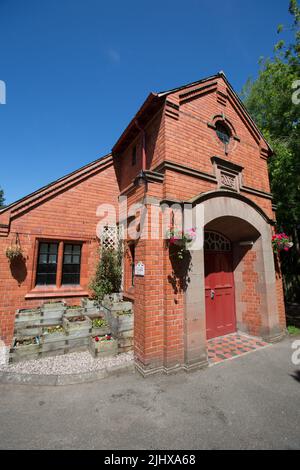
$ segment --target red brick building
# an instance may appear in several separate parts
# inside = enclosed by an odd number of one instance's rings
[[[126,195],[127,207],[142,203],[142,208],[118,216],[123,221],[130,222],[142,214],[138,228],[143,228],[143,236],[134,241],[127,236],[124,267],[124,295],[134,301],[135,341],[135,357],[138,370],[145,375],[159,371],[171,372],[180,368],[188,370],[207,364],[206,339],[239,330],[272,341],[281,337],[286,329],[281,277],[272,252],[271,239],[275,217],[269,183],[267,161],[272,151],[222,72],[214,76],[162,93],[151,93],[112,149],[111,154],[49,185],[0,211],[0,319],[1,337],[8,346],[13,338],[15,309],[39,305],[46,299],[63,299],[72,305],[88,294],[88,284],[94,272],[98,244],[97,231],[97,208],[102,204],[110,204],[115,207]],[[160,208],[175,204],[182,210],[187,208],[192,221],[200,209],[204,223],[196,227],[198,234],[204,232],[205,246],[192,250],[181,260],[174,257],[163,236],[163,214]],[[5,256],[6,247],[18,239],[26,257],[20,265],[12,267]],[[144,276],[132,276],[132,265],[142,261],[145,268]],[[154,227],[159,235],[149,234]],[[145,215],[149,224],[144,224]]]

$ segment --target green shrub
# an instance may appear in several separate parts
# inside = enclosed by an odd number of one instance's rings
[[[105,295],[120,292],[122,279],[122,252],[121,245],[116,249],[104,249],[99,251],[100,258],[97,266],[95,275],[93,279],[90,284],[90,287],[93,292],[93,297],[98,301],[102,301]]]
[[[300,328],[291,325],[287,327],[288,333],[291,335],[296,335],[300,334]]]

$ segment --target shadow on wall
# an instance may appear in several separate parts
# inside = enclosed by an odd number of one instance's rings
[[[11,273],[13,277],[18,283],[19,286],[26,280],[27,274],[26,259],[23,257],[19,257],[10,261],[10,267]]]
[[[172,268],[172,275],[168,275],[168,281],[172,286],[175,295],[179,293],[185,292],[187,288],[190,281],[189,273],[191,269],[191,255],[189,251],[183,253],[183,259],[178,259],[178,248],[175,246],[169,246],[169,257],[171,262]]]

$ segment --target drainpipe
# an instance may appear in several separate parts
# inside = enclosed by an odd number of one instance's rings
[[[146,145],[145,130],[139,125],[138,120],[135,120],[136,127],[137,127],[140,132],[141,130],[142,136],[142,171],[145,171],[146,169]]]

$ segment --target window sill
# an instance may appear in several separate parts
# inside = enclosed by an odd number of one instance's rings
[[[47,287],[43,286],[37,286],[25,295],[25,299],[35,299],[67,297],[74,297],[89,296],[89,292],[80,286],[62,286],[59,288],[52,286]]]

